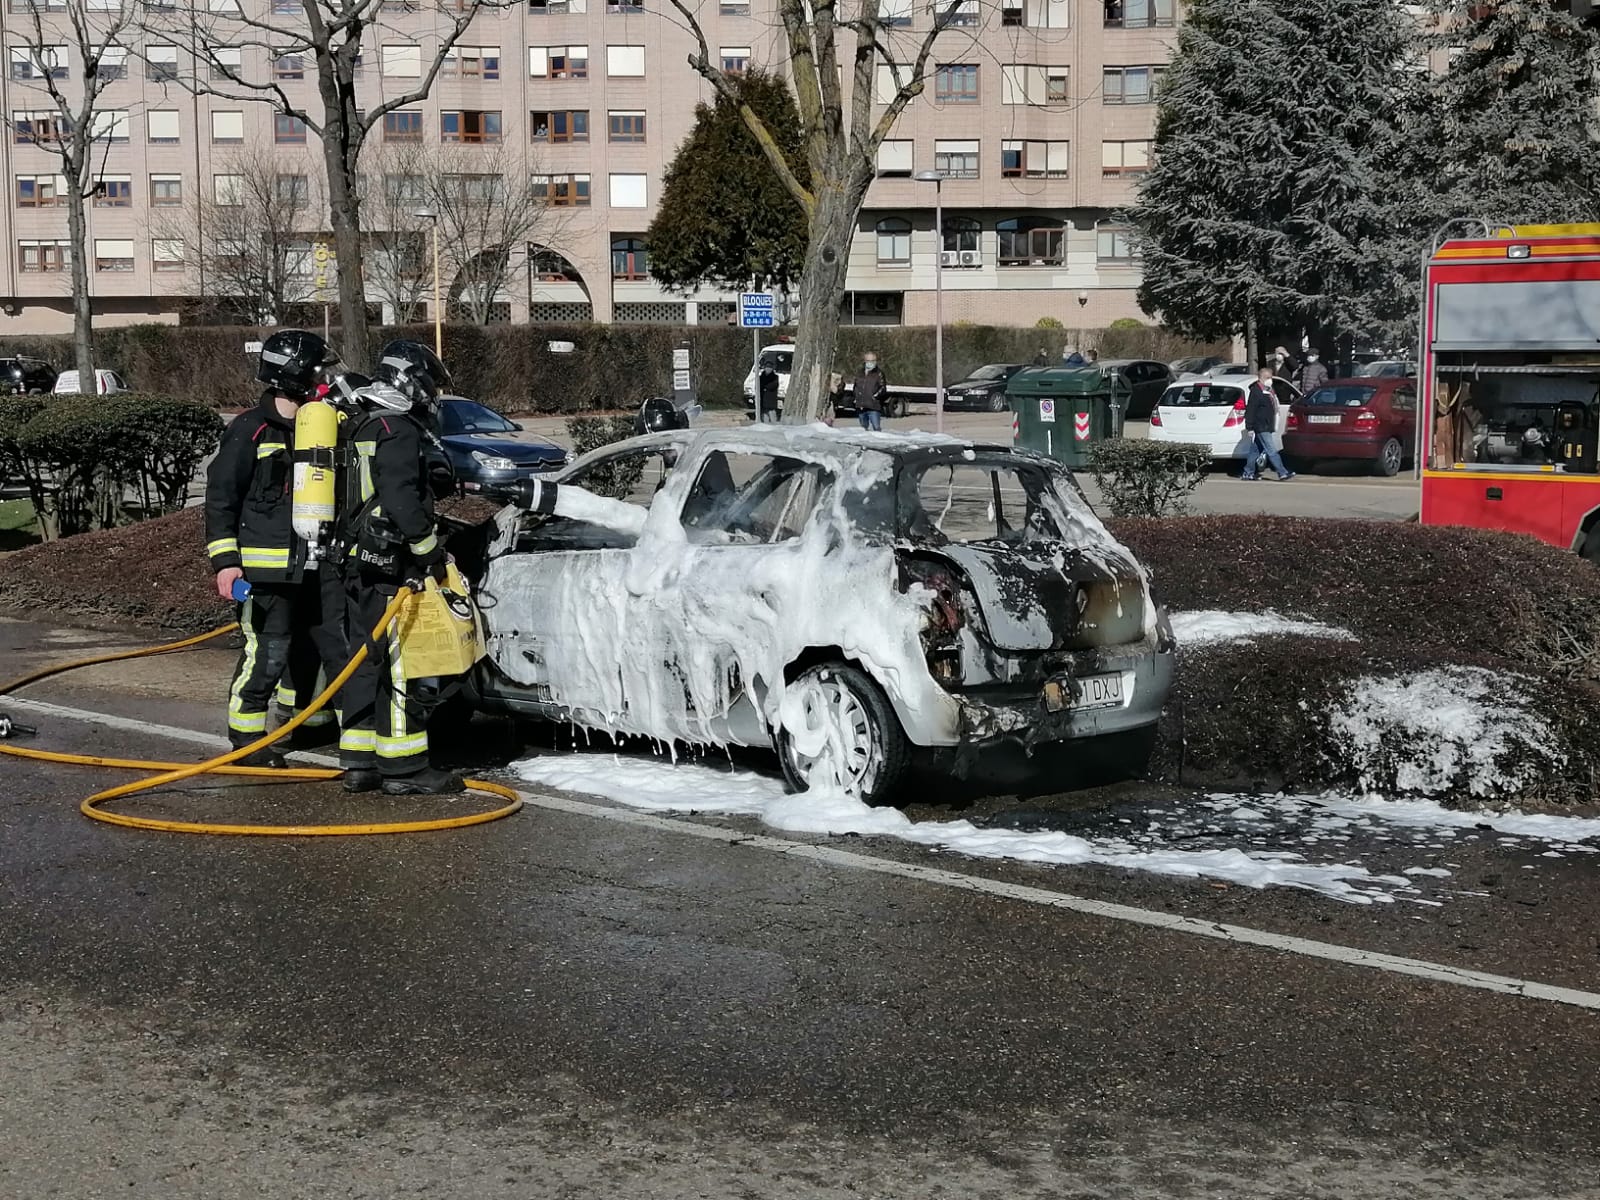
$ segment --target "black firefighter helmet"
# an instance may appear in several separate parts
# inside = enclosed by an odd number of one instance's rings
[[[300,398],[310,397],[322,379],[324,368],[339,360],[321,336],[304,330],[291,329],[277,331],[264,341],[260,352],[256,378],[285,395]]]
[[[418,406],[431,411],[437,404],[440,392],[452,382],[450,373],[434,351],[422,344],[412,340],[397,340],[383,346],[375,373],[375,379],[392,387]]]

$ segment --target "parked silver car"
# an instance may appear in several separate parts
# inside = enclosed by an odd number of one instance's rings
[[[1102,527],[1064,467],[1015,449],[929,436],[754,427],[643,437],[601,449],[575,462],[560,478],[643,506],[637,533],[513,509],[502,512],[479,587],[489,651],[473,682],[482,705],[667,742],[774,747],[794,788],[838,788],[872,801],[889,798],[919,754],[963,765],[987,746],[1115,737],[1144,744],[1162,710],[1172,675],[1173,637],[1135,559]]]

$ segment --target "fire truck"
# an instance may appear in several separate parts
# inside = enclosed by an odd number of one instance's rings
[[[1438,242],[1424,272],[1422,357],[1419,368],[1423,420],[1418,424],[1421,456],[1421,519],[1424,524],[1462,525],[1526,533],[1600,563],[1600,477],[1596,456],[1600,411],[1600,225],[1484,228],[1482,236]]]

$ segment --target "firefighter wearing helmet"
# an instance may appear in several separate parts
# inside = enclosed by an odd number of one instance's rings
[[[227,724],[230,741],[236,749],[264,736],[274,691],[286,716],[317,694],[319,669],[331,678],[347,661],[342,580],[335,562],[318,563],[313,547],[295,531],[292,515],[296,417],[301,407],[314,399],[336,357],[321,337],[302,330],[282,330],[264,341],[256,378],[266,386],[257,407],[231,421],[207,473],[204,511],[208,554],[219,596],[237,601],[244,647],[230,686]],[[270,746],[240,761],[245,765],[280,767],[284,759]],[[314,714],[309,723],[333,721],[331,712]]]
[[[346,618],[351,638],[368,637],[401,586],[429,577],[444,581],[448,558],[435,529],[435,482],[442,453],[435,435],[441,388],[450,384],[450,374],[432,350],[414,341],[395,341],[383,347],[372,385],[361,390],[364,413],[354,418],[348,438],[352,468],[345,473],[343,539],[349,548],[346,563]],[[462,777],[431,767],[426,729],[429,704],[418,686],[407,684],[397,623],[392,623],[342,690],[343,716],[340,748],[345,791],[409,795],[449,794],[463,790]]]

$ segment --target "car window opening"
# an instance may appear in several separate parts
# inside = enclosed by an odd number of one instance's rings
[[[979,464],[937,464],[925,468],[917,480],[916,503],[903,522],[903,533],[911,539],[935,544],[997,542],[1011,546],[1062,540],[1062,534],[1045,501],[1050,481],[1040,472]]]
[[[681,519],[689,542],[712,545],[765,543],[774,544],[800,537],[825,493],[829,491],[833,476],[819,465],[788,457],[716,450],[707,455],[684,504]]]

